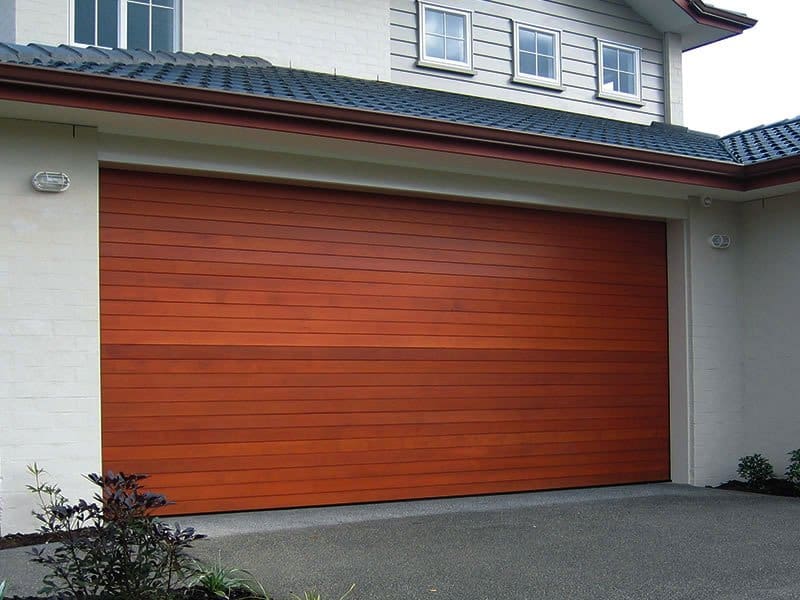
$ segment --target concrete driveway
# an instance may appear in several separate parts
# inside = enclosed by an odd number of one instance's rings
[[[188,517],[179,520],[211,536],[196,547],[199,556],[247,569],[260,578],[271,595],[281,600],[302,589],[319,589],[325,600],[335,600],[355,581],[354,600],[414,600],[421,599],[496,600],[671,599],[758,600],[800,598],[800,504],[799,500],[661,484],[363,506]],[[23,561],[21,550],[0,550],[0,577],[10,577],[12,594],[35,592],[39,574]]]

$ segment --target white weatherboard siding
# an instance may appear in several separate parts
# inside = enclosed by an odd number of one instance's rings
[[[290,2],[254,2],[247,0],[231,0],[224,2],[213,0],[185,0],[183,11],[183,51],[261,56],[277,65],[371,79],[389,80],[389,0],[294,0]]]
[[[663,121],[665,112],[663,36],[626,5],[599,0],[569,0],[558,2],[547,0],[528,0],[512,3],[493,0],[469,0],[437,3],[473,11],[473,58],[475,75],[466,75],[440,70],[418,67],[417,4],[416,0],[392,0],[391,23],[392,81],[399,83],[613,118],[647,124],[653,121]],[[513,72],[513,19],[523,23],[562,31],[562,92],[510,82]],[[623,103],[597,99],[597,38],[642,48],[642,107]]]
[[[742,264],[744,342],[744,415],[746,424],[742,454],[762,453],[771,460],[778,473],[783,473],[787,463],[787,452],[800,447],[800,380],[796,374],[800,365],[800,235],[800,194],[755,201],[742,206],[741,240],[744,256]]]
[[[690,482],[697,485],[717,484],[734,477],[737,459],[743,452],[744,414],[742,333],[740,267],[745,250],[738,241],[740,205],[716,200],[708,209],[697,200],[690,205],[688,257],[689,263],[691,400],[688,414],[691,445],[694,457]],[[709,245],[708,238],[715,233],[729,234],[734,241],[730,249],[716,250]]]
[[[0,413],[3,427],[0,437],[0,534],[34,530],[36,524],[30,514],[36,503],[24,486],[31,482],[25,467],[35,461],[51,472],[69,498],[90,497],[93,490],[81,475],[100,469],[98,274],[98,207],[96,137],[94,129],[33,122],[0,120]],[[59,170],[67,172],[73,181],[69,190],[60,194],[34,192],[31,177],[36,170]]]

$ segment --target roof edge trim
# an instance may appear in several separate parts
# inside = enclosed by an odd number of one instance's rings
[[[763,175],[769,169],[769,180],[800,181],[800,173],[793,160],[789,170],[776,163],[770,170],[763,162],[757,170],[741,165],[585,141],[568,139],[349,108],[322,105],[289,99],[263,98],[204,89],[89,75],[26,65],[0,64],[0,99],[39,104],[276,131],[429,150],[665,181],[739,191],[753,189],[748,175]]]
[[[729,11],[707,4],[702,0],[673,0],[673,2],[683,10],[698,23],[704,25],[722,29],[737,34],[741,33],[757,24],[757,20],[740,13]]]

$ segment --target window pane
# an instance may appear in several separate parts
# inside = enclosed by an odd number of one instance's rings
[[[130,2],[127,8],[127,48],[132,49],[149,49],[149,30],[150,26],[149,19],[149,6]]]
[[[634,59],[635,55],[634,52],[623,50],[618,51],[619,61],[619,69],[628,73],[634,73]]]
[[[537,33],[537,51],[539,54],[543,54],[547,56],[554,57],[555,53],[554,49],[555,45],[555,36],[544,33]]]
[[[532,75],[536,75],[536,57],[534,54],[526,53],[520,53],[520,64],[519,68],[521,73]]]
[[[444,37],[429,34],[426,36],[425,47],[425,56],[433,58],[445,58],[444,45]]]
[[[445,33],[447,37],[463,40],[466,38],[465,31],[465,17],[461,15],[446,14],[446,22]]]
[[[635,82],[635,78],[633,74],[625,73],[621,73],[619,78],[620,82],[619,91],[623,93],[636,95]]]
[[[169,7],[174,8],[174,0],[152,0],[152,4],[158,6]]]
[[[603,74],[603,87],[602,85],[604,91],[619,91],[618,80],[618,72],[608,69],[604,69]]]
[[[95,44],[95,0],[75,0],[75,20],[74,37],[76,43],[87,44]]]
[[[521,51],[530,52],[535,52],[535,33],[531,31],[523,29],[519,29],[519,42]]]
[[[537,74],[541,77],[552,79],[555,79],[554,59],[550,57],[540,55],[538,58],[538,72]]]
[[[465,46],[464,42],[459,40],[447,39],[446,44],[447,54],[446,59],[461,62],[466,62],[465,57]]]
[[[156,50],[173,51],[174,47],[173,40],[173,20],[174,10],[166,8],[159,8],[154,6],[152,17],[152,50]]]
[[[439,34],[444,35],[444,14],[443,12],[430,9],[425,9],[425,24],[427,33]]]
[[[603,65],[605,68],[616,69],[618,68],[618,63],[617,52],[614,48],[603,47]]]
[[[118,0],[98,0],[98,45],[113,48],[118,46],[117,32],[118,32]]]

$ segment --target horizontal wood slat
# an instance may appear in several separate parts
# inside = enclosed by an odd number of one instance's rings
[[[375,489],[339,492],[316,492],[312,495],[317,505],[348,504],[385,501],[388,497],[397,500],[439,497],[448,497],[582,487],[658,481],[664,480],[663,468],[629,472],[619,472],[576,476],[487,482],[482,481],[445,485],[409,486],[393,489]],[[174,506],[171,512],[184,514],[252,510],[264,508],[283,508],[309,505],[309,490],[296,494],[265,496],[256,496],[249,494],[220,498],[205,498],[207,485],[188,489],[187,497]]]
[[[274,469],[286,471],[299,468],[353,465],[379,465],[386,467],[396,464],[410,465],[430,460],[430,450],[426,448],[399,450],[395,449],[329,453],[319,452],[315,453],[275,455],[270,459],[265,459],[265,455],[212,457],[195,457],[149,460],[145,459],[127,460],[123,458],[118,461],[119,468],[129,472],[139,469],[151,474],[178,474],[203,472],[209,475],[218,471],[244,471],[254,469],[264,469],[268,460],[274,461]],[[620,440],[583,442],[490,446],[459,446],[437,448],[436,459],[440,461],[475,459],[498,459],[528,457],[538,457],[553,464],[563,461],[567,464],[602,462],[605,456],[613,454],[650,455],[655,452],[662,455],[668,444],[666,439],[651,438],[636,440]]]
[[[153,473],[151,484],[177,502],[168,512],[187,513],[330,504],[663,480],[668,479],[668,400],[665,231],[664,223],[228,180],[102,170],[100,208],[102,417],[104,468]]]

